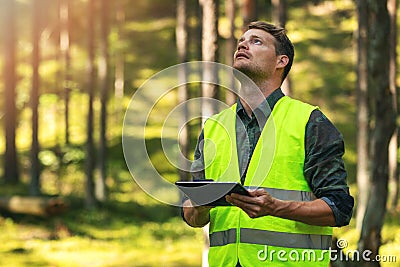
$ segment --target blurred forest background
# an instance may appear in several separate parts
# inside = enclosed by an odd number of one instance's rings
[[[236,41],[248,21],[267,20],[285,25],[296,50],[295,62],[284,90],[294,97],[318,106],[335,124],[343,134],[346,145],[345,161],[352,195],[358,199],[351,225],[334,230],[334,236],[348,241],[347,249],[370,249],[374,255],[397,255],[396,262],[382,262],[381,266],[400,266],[400,219],[398,202],[397,87],[397,1],[307,0],[199,0],[1,0],[0,4],[1,36],[1,63],[0,144],[0,229],[0,266],[202,266],[203,234],[201,229],[192,229],[183,223],[178,209],[156,201],[142,191],[134,181],[125,163],[122,148],[122,128],[125,111],[133,94],[152,75],[177,63],[196,60],[214,61],[230,65]],[[180,88],[172,93],[172,100],[157,106],[156,115],[190,98],[210,96],[232,104],[233,97],[225,89],[195,84]],[[159,136],[152,135],[146,141],[150,158],[159,173],[175,181],[189,177],[165,162]],[[181,150],[191,159],[201,122],[194,121],[188,126],[186,139],[181,141]],[[161,128],[162,124],[156,116],[149,121],[152,127]],[[345,266],[352,262],[336,262],[337,266]]]

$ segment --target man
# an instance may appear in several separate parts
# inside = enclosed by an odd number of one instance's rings
[[[196,206],[187,199],[183,204],[183,218],[191,227],[203,227],[210,222],[210,239],[209,262],[210,266],[299,266],[328,266],[330,257],[329,250],[331,244],[332,226],[347,226],[351,218],[354,201],[350,195],[346,180],[347,175],[342,158],[344,151],[343,137],[318,108],[285,96],[279,88],[289,72],[294,59],[294,48],[287,36],[284,29],[264,22],[253,22],[239,40],[234,57],[233,68],[247,75],[257,86],[256,89],[248,83],[241,82],[240,97],[235,105],[206,121],[195,151],[195,159],[192,166],[192,174],[195,179],[213,179],[219,181],[239,181],[247,187],[256,189],[250,190],[250,196],[232,194],[225,199],[233,206],[223,207]],[[258,97],[259,93],[254,90],[261,91],[263,98]]]

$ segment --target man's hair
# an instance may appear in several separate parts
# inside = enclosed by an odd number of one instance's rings
[[[293,62],[294,56],[294,47],[286,34],[286,30],[284,28],[268,23],[261,21],[252,22],[248,25],[248,29],[259,29],[265,31],[273,36],[275,40],[275,45],[276,55],[287,55],[289,59],[288,63],[285,67],[282,76],[282,83],[290,71]]]

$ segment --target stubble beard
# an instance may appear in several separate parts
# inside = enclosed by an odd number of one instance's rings
[[[258,82],[260,77],[265,74],[260,70],[258,66],[247,64],[234,64],[233,67],[236,71],[233,72],[235,77],[239,81],[241,85],[239,90],[241,93],[241,98],[243,98],[245,102],[252,103],[252,96],[257,95],[257,93],[256,92],[260,90]],[[247,79],[243,77],[243,74],[249,78],[253,83],[251,82]],[[237,73],[240,72],[241,74]]]
[[[243,73],[244,74],[257,84],[257,80],[258,81],[264,77],[265,78],[266,73],[260,68],[258,66],[246,64],[239,64],[236,67],[234,63],[233,68]],[[241,80],[237,77],[239,81]]]

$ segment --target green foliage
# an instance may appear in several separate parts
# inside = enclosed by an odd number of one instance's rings
[[[297,8],[289,8],[288,34],[291,38],[295,47],[295,58],[290,76],[293,89],[293,96],[318,106],[338,128],[344,136],[346,151],[344,158],[348,172],[348,180],[351,184],[356,182],[356,95],[355,87],[356,83],[355,64],[356,59],[353,35],[356,28],[356,17],[355,6],[352,1],[323,1],[317,4],[310,1],[294,1]]]
[[[0,247],[0,252],[3,256],[0,260],[1,266],[87,266],[197,266],[200,261],[200,254],[195,252],[201,250],[201,232],[191,229],[183,224],[180,219],[174,218],[152,221],[150,220],[138,222],[133,214],[144,211],[142,207],[138,211],[128,203],[123,209],[118,205],[111,204],[106,208],[91,212],[80,210],[75,210],[62,217],[49,220],[39,219],[32,221],[28,218],[10,219],[4,219],[0,221],[0,225],[3,229],[0,238],[4,245]],[[157,208],[162,211],[162,207]]]
[[[62,157],[62,162],[65,164],[75,164],[80,163],[84,160],[85,156],[85,152],[81,149],[76,147],[66,147],[64,151],[64,153]]]
[[[33,217],[25,215],[9,214],[3,213],[0,219],[0,226],[2,230],[0,240],[4,245],[0,246],[0,252],[3,256],[0,260],[0,266],[10,267],[27,266],[174,266],[197,266],[201,260],[202,234],[201,229],[194,229],[187,226],[180,217],[180,212],[178,208],[162,204],[152,199],[139,189],[128,174],[122,177],[119,185],[112,185],[111,200],[103,204],[95,210],[87,210],[83,208],[82,192],[72,191],[70,195],[63,194],[70,204],[69,210],[64,214],[56,217],[48,218]],[[63,186],[77,188],[82,184],[82,180],[77,181],[74,173],[69,173],[63,177]],[[0,195],[6,195],[11,192],[23,195],[28,193],[28,185],[21,185],[18,192],[16,188],[1,186]],[[46,174],[45,179],[50,178]]]
[[[49,150],[44,150],[40,151],[38,156],[41,163],[43,165],[51,169],[55,170],[59,168],[59,166],[60,162],[55,153]]]

